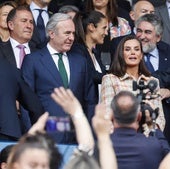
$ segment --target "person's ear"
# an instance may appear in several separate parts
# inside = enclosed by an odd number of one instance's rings
[[[6,162],[2,162],[1,165],[1,169],[7,169],[7,163]]]
[[[55,32],[50,30],[48,33],[48,36],[51,38],[49,39],[53,39],[55,36]]]
[[[9,30],[13,30],[14,28],[14,23],[12,21],[8,21],[7,24],[7,25],[9,29]]]
[[[135,12],[134,11],[130,11],[129,14],[132,20],[134,21],[135,19]]]
[[[157,35],[157,41],[158,43],[161,39],[161,35]]]
[[[139,112],[137,115],[137,121],[140,122],[142,117],[142,112]]]
[[[91,32],[94,32],[96,28],[94,24],[92,23],[91,22],[88,26],[88,30]]]

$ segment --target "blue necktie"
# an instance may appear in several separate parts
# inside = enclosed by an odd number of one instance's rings
[[[41,42],[44,42],[46,38],[45,30],[45,26],[44,21],[42,17],[42,12],[46,10],[38,9],[36,9],[40,12],[39,13],[37,20],[37,26],[40,36]]]
[[[146,66],[151,73],[154,72],[154,68],[150,60],[150,57],[153,56],[152,54],[148,53],[146,55],[146,61],[145,62]]]
[[[58,62],[58,66],[59,72],[60,74],[65,88],[68,88],[68,78],[64,63],[63,62],[63,58],[62,60],[63,54],[61,53],[57,53],[57,54],[59,57]]]

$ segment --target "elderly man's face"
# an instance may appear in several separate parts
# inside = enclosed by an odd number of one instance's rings
[[[73,22],[72,19],[67,19],[69,20],[60,21],[57,26],[55,31],[51,31],[49,32],[50,42],[49,42],[51,46],[59,52],[65,52],[69,51],[73,43],[74,39],[75,31],[75,27]]]
[[[155,13],[155,11],[154,7],[150,2],[146,1],[140,1],[138,2],[137,2],[135,6],[133,11],[130,12],[131,19],[135,21],[140,17],[146,14],[151,14]]]
[[[150,52],[155,49],[157,42],[159,42],[161,38],[160,36],[156,34],[156,31],[154,27],[151,23],[144,21],[143,21],[137,26],[136,31],[137,29],[136,35],[141,41],[142,42],[143,52],[146,53]]]

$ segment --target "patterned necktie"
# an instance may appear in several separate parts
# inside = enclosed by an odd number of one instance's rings
[[[38,9],[36,9],[40,12],[39,13],[37,20],[37,26],[39,33],[41,41],[42,42],[44,42],[46,38],[45,31],[45,26],[44,21],[42,17],[42,12],[46,10]]]
[[[68,78],[64,63],[63,62],[63,58],[62,60],[63,54],[61,53],[57,53],[57,54],[59,57],[58,62],[58,66],[59,72],[60,74],[65,88],[68,88]]]
[[[19,56],[20,60],[19,58],[19,67],[21,68],[22,63],[24,58],[26,54],[24,48],[26,47],[24,45],[20,44],[21,45],[17,45],[17,49],[18,47],[20,49]]]
[[[145,63],[148,69],[151,73],[154,72],[154,68],[150,60],[151,55],[152,56],[154,56],[149,53],[146,54],[146,59]]]

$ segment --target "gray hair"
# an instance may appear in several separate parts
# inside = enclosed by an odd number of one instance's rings
[[[71,19],[72,20],[71,16],[68,15],[63,13],[57,13],[53,15],[49,20],[46,26],[46,35],[48,39],[49,35],[49,31],[51,30],[55,32],[58,30],[56,28],[59,22]]]
[[[141,22],[146,21],[144,22],[149,22],[155,29],[156,35],[158,36],[162,36],[163,30],[163,24],[161,20],[157,15],[153,14],[146,14],[142,16],[138,19],[137,20],[135,23],[135,27],[137,28]]]
[[[79,12],[79,10],[76,6],[72,5],[65,5],[61,7],[58,11],[60,13],[66,13],[66,14],[70,12],[75,12],[75,13]]]

